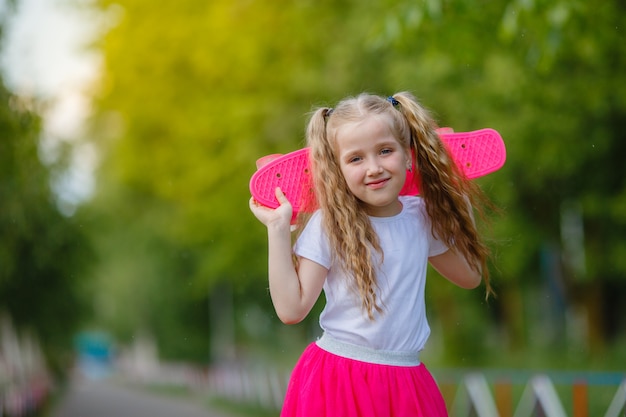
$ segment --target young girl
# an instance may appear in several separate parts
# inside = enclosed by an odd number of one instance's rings
[[[320,108],[313,113],[307,129],[307,135],[317,210],[307,219],[299,218],[301,232],[292,251],[290,228],[292,207],[280,189],[275,190],[280,207],[271,210],[250,199],[250,209],[267,228],[269,248],[269,284],[271,297],[278,317],[286,324],[298,323],[306,317],[324,289],[326,305],[320,317],[323,336],[306,349],[292,373],[281,417],[361,416],[370,417],[447,416],[445,404],[436,384],[419,357],[430,333],[425,311],[424,289],[428,263],[454,284],[471,290],[480,284],[488,251],[480,239],[473,220],[472,205],[480,195],[480,190],[463,176],[452,161],[436,131],[436,124],[427,111],[409,93],[403,92],[388,98],[365,94],[342,101],[334,108]],[[400,196],[408,170],[413,170],[420,189],[420,196]],[[486,278],[487,293],[492,291]]]

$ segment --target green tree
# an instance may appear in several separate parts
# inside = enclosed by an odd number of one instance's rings
[[[537,295],[561,298],[561,310],[588,311],[591,346],[599,349],[625,325],[620,301],[626,292],[619,278],[624,275],[624,179],[619,174],[625,106],[623,8],[617,0],[597,6],[580,2],[521,1],[471,2],[466,0],[305,2],[184,1],[158,7],[146,0],[98,1],[113,23],[99,45],[105,57],[102,84],[98,86],[94,124],[103,161],[99,175],[99,195],[85,213],[103,219],[103,229],[94,229],[102,258],[98,273],[102,281],[112,278],[130,295],[148,287],[157,294],[161,288],[189,287],[171,299],[124,305],[122,317],[158,317],[160,309],[181,310],[185,299],[202,304],[217,283],[231,282],[242,302],[257,302],[265,285],[265,234],[247,210],[247,183],[259,155],[292,150],[301,146],[306,113],[313,107],[364,90],[385,94],[410,89],[435,111],[441,123],[462,131],[492,126],[501,132],[508,147],[508,162],[500,172],[479,181],[504,212],[487,232],[494,239],[493,277],[499,296],[485,305],[480,292],[461,292],[440,281],[429,285],[432,311],[444,327],[444,346],[451,358],[481,354],[491,333],[507,341],[506,350],[519,350],[555,337],[535,331],[549,308],[538,308]],[[586,262],[582,270],[573,240],[577,218],[583,223]],[[612,296],[607,316],[598,301]],[[551,283],[561,290],[545,292]]]
[[[389,85],[414,85],[429,105],[438,110],[442,120],[461,130],[484,126],[496,127],[502,134],[508,147],[508,162],[501,172],[483,181],[490,193],[505,210],[505,215],[494,224],[497,255],[494,276],[500,294],[494,305],[514,350],[534,344],[528,337],[543,338],[528,331],[547,318],[536,315],[537,299],[523,299],[524,293],[552,285],[559,289],[533,297],[551,297],[550,304],[564,303],[570,312],[582,315],[582,322],[587,324],[589,346],[593,352],[615,338],[624,327],[623,301],[626,290],[620,278],[624,276],[625,189],[624,177],[618,174],[624,152],[623,130],[626,110],[624,74],[626,50],[623,29],[625,22],[623,6],[619,1],[604,2],[600,7],[582,2],[517,1],[483,2],[480,7],[472,7],[472,2],[460,1],[394,2],[382,16],[377,31],[378,47],[394,50],[387,73]],[[586,235],[577,237],[576,222]],[[470,335],[461,335],[452,345]],[[579,329],[581,338],[586,330]]]
[[[54,366],[59,366],[67,357],[73,332],[81,322],[88,307],[84,290],[85,268],[92,254],[88,246],[80,224],[74,219],[62,216],[59,212],[50,189],[52,168],[43,164],[39,157],[39,143],[41,131],[41,119],[33,109],[33,102],[10,93],[0,81],[0,201],[0,308],[11,317],[18,328],[29,329],[37,335]]]
[[[215,284],[233,282],[236,298],[266,305],[265,235],[247,208],[248,183],[256,158],[269,153],[288,151],[300,146],[305,116],[312,104],[343,88],[353,75],[343,69],[354,57],[343,57],[326,25],[338,27],[350,7],[322,8],[305,2],[291,4],[218,1],[208,3],[188,0],[156,9],[150,1],[99,2],[117,22],[101,42],[106,70],[96,99],[98,111],[93,130],[98,135],[103,161],[100,171],[100,193],[85,213],[116,214],[94,238],[123,253],[103,252],[99,275],[103,281],[113,279],[133,294],[145,289],[185,285],[188,300],[203,303]],[[140,263],[149,271],[134,273],[125,260],[124,241],[160,241],[173,253],[185,253],[185,257],[167,256],[151,247],[142,254]],[[180,309],[184,300],[159,303],[149,302],[141,314],[139,304],[125,304],[115,320],[122,326],[130,326],[134,319],[124,321],[123,317],[159,316],[164,309]],[[172,340],[166,329],[161,329],[162,339]],[[200,329],[206,315],[197,320]],[[362,72],[373,71],[372,67],[363,67]],[[326,54],[333,50],[337,60]]]

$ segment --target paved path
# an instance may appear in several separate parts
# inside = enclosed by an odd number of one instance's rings
[[[105,381],[78,381],[72,385],[65,395],[51,412],[50,417],[232,417],[225,414],[212,411],[200,404],[197,400],[146,392]]]

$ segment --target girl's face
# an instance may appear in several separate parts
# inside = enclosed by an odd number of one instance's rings
[[[382,117],[370,117],[363,121],[344,125],[336,130],[336,147],[340,168],[350,190],[358,199],[364,203],[368,215],[376,217],[388,217],[401,213],[402,206],[398,199],[399,194],[405,182],[406,176],[406,171],[410,165],[409,153],[392,134],[388,125]]]

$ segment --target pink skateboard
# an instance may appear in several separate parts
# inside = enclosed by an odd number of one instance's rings
[[[308,155],[308,147],[284,155],[276,154],[266,156],[257,160],[257,170],[252,176],[250,182],[250,190],[253,197],[261,204],[274,209],[279,205],[275,195],[275,190],[278,186],[287,197],[293,207],[294,217],[306,204],[307,199],[311,201],[311,191]],[[506,158],[506,151],[504,143],[499,133],[492,129],[484,129],[468,132],[454,132],[449,128],[444,128],[437,130],[440,136],[458,167],[469,179],[481,177],[498,170],[503,166]],[[414,183],[412,173],[407,170],[407,179],[400,195],[419,195],[418,185]]]

